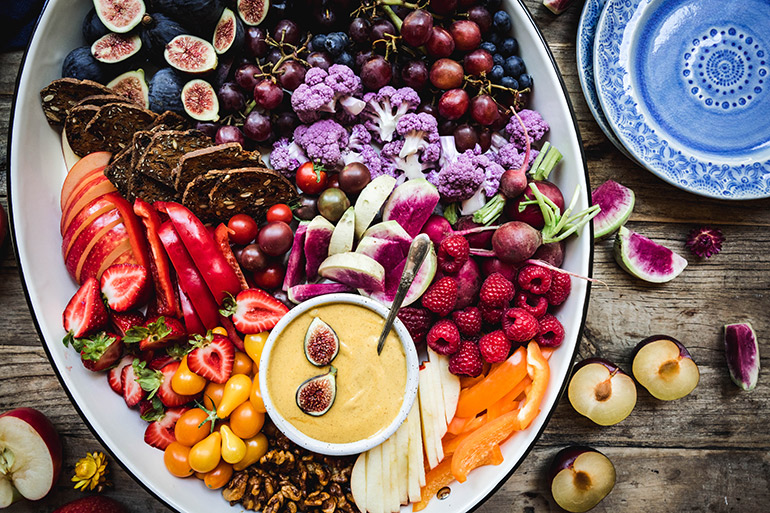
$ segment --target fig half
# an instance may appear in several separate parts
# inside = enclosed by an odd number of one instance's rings
[[[321,416],[328,412],[335,400],[336,396],[336,376],[337,370],[332,365],[327,373],[310,378],[301,384],[296,393],[296,405],[305,413],[312,416]]]
[[[125,97],[144,108],[149,108],[149,91],[145,76],[143,69],[131,71],[123,73],[108,83],[107,87],[111,89],[117,94]]]
[[[319,367],[329,365],[337,355],[339,351],[339,339],[336,333],[329,325],[319,318],[315,317],[309,326],[304,339],[304,349],[306,357],[310,363]]]
[[[203,79],[195,79],[188,82],[183,86],[181,94],[182,103],[185,111],[191,118],[200,121],[215,121],[219,119],[218,113],[219,109],[218,99],[216,93],[211,85]]]
[[[99,61],[106,64],[114,64],[123,62],[138,54],[142,47],[142,42],[138,35],[127,35],[112,33],[101,37],[94,42],[91,47],[91,52],[94,58]]]
[[[182,72],[193,74],[204,74],[216,68],[217,64],[217,55],[212,45],[208,42],[200,38],[190,35],[179,35],[171,40],[166,46],[164,53],[165,60],[173,67]]]
[[[126,33],[130,31],[139,24],[146,11],[145,3],[141,0],[94,0],[94,6],[97,15],[106,28],[115,33]]]
[[[267,16],[269,10],[270,4],[269,0],[237,0],[237,6],[238,14],[246,25],[255,26],[261,24]]]
[[[245,30],[241,21],[231,9],[225,7],[215,29],[212,42],[216,53],[221,55],[226,53],[233,48],[242,48],[245,36]]]

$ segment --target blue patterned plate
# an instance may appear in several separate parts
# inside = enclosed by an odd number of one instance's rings
[[[594,69],[597,91],[604,112],[613,130],[623,144],[642,165],[664,180],[693,193],[723,199],[743,200],[770,197],[770,0],[746,0],[727,2],[720,0],[608,0],[598,23],[594,45]]]
[[[628,157],[633,159],[612,130],[604,114],[595,89],[593,63],[593,50],[596,27],[602,10],[608,0],[587,0],[582,11],[578,26],[577,49],[577,60],[578,74],[581,85],[588,107],[600,128],[615,147]]]

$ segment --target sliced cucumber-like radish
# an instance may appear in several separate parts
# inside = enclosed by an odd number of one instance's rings
[[[594,237],[599,238],[604,237],[614,232],[626,223],[633,210],[635,202],[635,196],[632,190],[612,180],[608,180],[592,192],[592,204],[600,206],[600,212],[593,218],[594,228]]]
[[[672,280],[682,272],[688,264],[687,260],[671,250],[639,234],[621,226],[616,237],[614,247],[614,256],[619,265],[630,274],[640,279],[654,283],[663,283]]]

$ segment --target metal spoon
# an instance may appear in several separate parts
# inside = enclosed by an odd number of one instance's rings
[[[378,343],[377,350],[378,355],[381,353],[387,336],[391,329],[401,305],[412,283],[432,244],[428,235],[423,233],[418,235],[411,243],[396,295],[395,296]]]

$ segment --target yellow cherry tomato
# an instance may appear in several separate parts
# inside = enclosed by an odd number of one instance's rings
[[[231,430],[241,439],[247,439],[253,437],[259,433],[264,424],[265,418],[265,414],[257,411],[250,400],[246,400],[231,413],[229,418]]]
[[[225,385],[211,382],[204,388],[203,401],[204,407],[209,410],[215,410],[221,402]]]
[[[223,336],[228,336],[227,330],[223,327],[217,327],[213,329],[212,328],[212,333],[215,334]]]
[[[183,413],[177,421],[174,427],[175,440],[189,447],[194,445],[208,436],[211,431],[211,422],[206,420],[209,415],[199,408],[194,408]]]
[[[219,430],[221,434],[221,458],[228,463],[235,463],[243,459],[246,453],[246,446],[242,439],[235,435],[229,426],[225,424],[220,426]]]
[[[231,464],[226,463],[225,461],[221,461],[216,468],[205,475],[204,480],[205,485],[210,489],[217,489],[221,488],[227,484],[232,476],[233,472],[233,468]]]
[[[208,473],[194,472],[194,476],[199,479],[202,480],[204,480],[207,474]]]
[[[168,471],[174,476],[183,478],[188,477],[194,473],[189,463],[189,459],[190,447],[183,445],[177,441],[170,443],[164,451],[164,463]]]
[[[266,410],[259,385],[259,374],[257,373],[254,377],[250,392],[249,399],[252,404],[257,412],[264,413],[266,412]]]
[[[189,463],[191,468],[197,472],[206,473],[210,472],[219,464],[221,457],[221,435],[219,431],[215,431],[204,439],[193,446],[189,452]]]
[[[265,331],[260,333],[246,335],[244,338],[244,347],[246,352],[256,365],[258,370],[259,363],[264,346],[270,332]]]
[[[206,386],[207,380],[191,371],[188,366],[187,361],[187,355],[185,355],[176,371],[172,377],[171,386],[174,392],[181,395],[194,395],[203,391]]]
[[[234,470],[239,471],[258,462],[260,458],[266,454],[268,449],[268,441],[266,437],[262,432],[253,437],[243,441],[246,446],[246,453],[243,459],[232,466]]]
[[[252,385],[251,379],[247,376],[243,374],[235,374],[229,378],[225,385],[221,401],[217,408],[217,416],[221,419],[227,418],[234,409],[248,399]]]
[[[244,352],[236,351],[235,356],[232,372],[232,374],[240,374],[251,375],[253,368],[253,363],[250,357]]]

